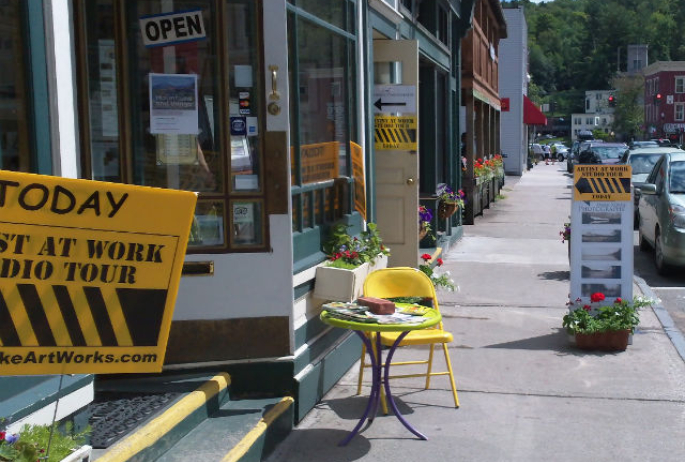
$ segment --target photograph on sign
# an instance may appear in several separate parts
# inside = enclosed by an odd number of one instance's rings
[[[197,135],[199,131],[198,120],[198,105],[197,74],[160,74],[150,73],[149,77],[150,133],[157,134]]]
[[[593,278],[604,279],[621,279],[621,266],[597,264],[593,265],[592,264],[584,263],[581,267],[581,277],[591,279]]]
[[[582,224],[608,224],[610,225],[621,224],[621,214],[617,212],[582,212]]]
[[[589,242],[587,243],[598,242],[606,243],[613,242],[621,242],[621,229],[611,230],[604,230],[593,228],[594,229],[584,230],[582,234],[582,242]]]
[[[91,373],[159,372],[162,368],[196,197],[195,193],[0,171],[0,206],[2,210],[0,242],[0,375]]]
[[[582,248],[581,257],[583,261],[592,261],[596,260],[601,261],[621,261],[621,248],[617,248],[616,246],[586,246]]]
[[[589,297],[593,294],[599,292],[603,293],[607,298],[614,298],[622,296],[621,289],[621,284],[607,283],[584,283],[581,287],[581,293],[583,297]]]

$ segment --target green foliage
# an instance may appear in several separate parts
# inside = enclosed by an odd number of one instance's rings
[[[385,247],[374,223],[368,223],[366,230],[361,233],[361,238],[349,235],[348,230],[351,226],[344,224],[337,224],[332,227],[330,231],[329,238],[323,246],[323,250],[329,259],[328,266],[350,269],[361,265],[366,262],[374,262],[379,255],[390,255],[389,249]]]
[[[74,434],[71,422],[66,423],[64,433],[55,427],[52,437],[50,442],[50,425],[25,425],[17,435],[10,435],[0,431],[0,462],[34,462],[39,460],[49,462],[58,462],[68,456],[72,451],[85,444],[86,438],[90,432],[90,428],[86,428],[83,432]],[[46,457],[49,442],[50,449],[49,456]]]

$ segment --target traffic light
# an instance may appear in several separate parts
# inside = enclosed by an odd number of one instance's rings
[[[662,94],[660,93],[656,93],[654,97],[654,103],[657,105],[661,103],[662,99]]]
[[[608,103],[610,107],[615,107],[616,103],[616,99],[615,99],[614,95],[609,95],[608,99]]]

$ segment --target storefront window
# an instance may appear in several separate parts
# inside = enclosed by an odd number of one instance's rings
[[[264,222],[264,188],[260,131],[261,87],[257,7],[252,0],[141,0],[134,2],[116,2],[112,0],[81,2],[77,14],[81,35],[81,68],[88,90],[88,100],[81,103],[87,108],[86,161],[93,179],[126,182],[148,186],[196,191],[199,196],[189,247],[190,251],[218,251],[249,247],[258,250],[267,246]],[[231,202],[239,199],[249,206],[237,207]]]
[[[30,140],[31,127],[29,125],[29,83],[26,67],[29,47],[26,38],[25,21],[26,17],[25,6],[22,2],[0,2],[0,68],[4,70],[0,74],[0,169],[29,172],[33,170]]]

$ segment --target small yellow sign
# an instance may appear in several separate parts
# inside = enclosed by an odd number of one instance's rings
[[[190,192],[0,171],[0,375],[66,374],[77,373],[133,373],[161,371],[197,195]]]
[[[317,143],[301,146],[300,160],[301,164],[302,184],[306,184],[335,178],[339,176],[339,166],[340,144],[336,141],[331,142]],[[291,148],[291,179],[293,184],[296,184],[295,179],[295,158],[293,148]]]
[[[374,145],[376,150],[417,150],[417,129],[416,116],[377,116],[375,118],[375,143]]]
[[[366,200],[365,177],[364,160],[362,147],[354,142],[350,142],[351,150],[351,158],[354,183],[354,207],[365,220],[366,218]]]
[[[574,165],[574,200],[579,201],[631,201],[631,183],[632,167],[629,165]]]

